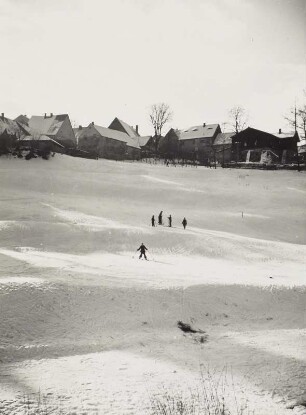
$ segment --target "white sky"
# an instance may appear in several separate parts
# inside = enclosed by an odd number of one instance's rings
[[[46,112],[68,113],[74,123],[86,125],[91,121],[107,127],[116,115],[131,125],[139,124],[140,133],[149,135],[153,132],[148,119],[149,106],[154,103],[165,102],[169,104],[174,114],[173,120],[164,132],[171,126],[181,128],[204,123],[222,123],[228,120],[228,110],[235,105],[243,106],[249,113],[249,125],[272,132],[287,126],[283,118],[295,101],[302,102],[303,90],[306,86],[306,0],[0,0],[0,41],[1,49],[0,72],[0,112],[13,119],[19,114],[38,115]]]

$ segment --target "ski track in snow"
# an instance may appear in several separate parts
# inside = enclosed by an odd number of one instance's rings
[[[55,216],[58,216],[76,225],[81,227],[85,227],[92,231],[99,231],[104,228],[110,229],[125,230],[135,233],[150,233],[151,230],[140,227],[125,224],[112,220],[105,218],[92,215],[88,215],[81,212],[69,210],[63,210],[48,204],[43,203],[43,205],[50,208],[55,212]]]
[[[234,284],[268,286],[297,286],[306,284],[305,273],[305,264],[272,262],[268,264],[253,264],[246,265],[220,259],[205,258],[198,256],[189,257],[178,255],[159,255],[151,258],[150,262],[138,260],[138,255],[131,252],[121,255],[98,253],[83,255],[76,255],[19,248],[19,252],[15,250],[0,249],[0,253],[41,268],[54,268],[71,272],[92,276],[92,281],[96,281],[97,284],[112,283],[123,286],[145,285],[153,288],[182,287],[204,284]],[[273,275],[273,279],[268,278]]]
[[[143,175],[141,176],[148,180],[159,183],[167,184],[169,185],[178,187],[179,190],[183,191],[199,193],[206,193],[205,191],[192,187],[187,187],[183,186],[178,182],[171,181],[154,177],[152,176],[147,175]]]

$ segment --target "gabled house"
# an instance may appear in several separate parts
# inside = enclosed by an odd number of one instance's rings
[[[28,120],[28,125],[33,134],[45,135],[51,138],[62,145],[67,148],[72,148],[76,146],[76,139],[71,124],[68,114],[64,114],[54,115],[52,113],[49,115],[45,114],[44,116],[33,116]]]
[[[219,133],[216,137],[213,143],[214,156],[216,161],[223,166],[226,162],[227,163],[231,162],[232,154],[232,138],[235,134],[235,132],[228,132],[224,133]]]
[[[108,128],[110,129],[119,131],[124,133],[131,137],[131,138],[135,138],[140,136],[138,130],[138,126],[137,124],[135,129],[131,126],[116,117],[111,123]]]
[[[273,133],[273,134],[249,127],[238,133],[232,138],[233,144],[233,161],[246,163],[269,164],[278,164],[297,163],[297,144],[299,141],[299,136],[297,132],[287,133],[283,133],[280,129],[278,133]]]
[[[78,139],[78,148],[81,150],[88,151],[91,153],[95,153],[98,157],[117,160],[132,159],[140,159],[140,148],[136,140],[132,139],[129,135],[120,131],[96,125],[92,123],[87,127],[79,127],[79,132],[75,132]]]
[[[171,128],[164,138],[159,142],[159,152],[167,158],[179,158],[187,160],[197,161],[205,165],[214,160],[213,143],[218,134],[222,132],[219,124],[208,124],[204,123],[201,125],[195,126],[180,130]]]
[[[0,154],[4,154],[15,148],[19,140],[28,135],[28,133],[24,127],[19,123],[4,116],[3,112],[0,117]]]

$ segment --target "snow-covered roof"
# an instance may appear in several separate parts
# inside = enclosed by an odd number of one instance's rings
[[[150,140],[151,136],[139,136],[137,139],[139,146],[141,147],[145,146],[148,142]]]
[[[105,137],[119,141],[126,142],[127,146],[135,148],[140,149],[137,140],[132,138],[123,132],[100,126],[96,125],[92,125],[101,136]]]
[[[180,130],[175,130],[175,132],[180,140],[184,140],[202,138],[212,138],[215,134],[219,126],[219,124],[204,124],[196,126],[195,126]]]
[[[32,116],[29,121],[28,124],[31,129],[41,134],[50,135],[56,135],[62,126],[63,122],[65,121],[68,116],[68,114],[59,114],[61,115],[43,116]]]
[[[272,133],[272,135],[276,136],[278,138],[290,138],[294,137],[296,133],[294,132],[279,132],[277,133]]]
[[[24,135],[26,135],[26,132],[24,128],[19,125],[16,121],[10,119],[3,116],[0,116],[0,135],[2,135],[5,131],[10,135],[15,135],[18,137]]]
[[[111,127],[113,123],[119,123],[124,131],[132,138],[139,137],[139,135],[137,131],[134,128],[123,121],[116,117],[112,122],[109,127],[109,128]]]

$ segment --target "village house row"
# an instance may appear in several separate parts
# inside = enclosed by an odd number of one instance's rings
[[[203,124],[180,130],[171,128],[164,136],[141,136],[137,126],[134,128],[118,118],[114,119],[107,128],[97,125],[93,122],[86,127],[72,128],[68,114],[33,116],[29,118],[22,114],[14,120],[7,118],[2,112],[0,119],[0,153],[4,146],[16,146],[19,150],[36,149],[69,154],[76,156],[92,158],[104,158],[116,160],[139,160],[143,158],[159,157],[169,160],[183,160],[203,165],[219,164],[224,166],[233,163],[255,163],[263,165],[276,164],[293,164],[299,162],[305,162],[305,146],[299,147],[299,158],[297,156],[299,137],[297,132],[285,133],[280,130],[274,133],[269,133],[249,127],[238,133],[222,132],[219,124]]]

